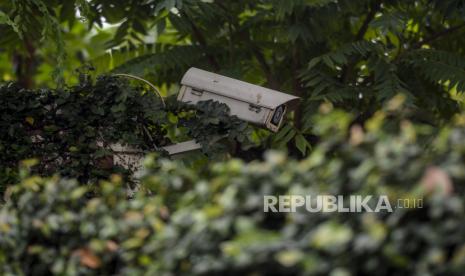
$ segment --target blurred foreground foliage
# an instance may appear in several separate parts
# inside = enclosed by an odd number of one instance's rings
[[[201,172],[180,162],[150,155],[145,162],[146,168],[140,191],[128,201],[121,176],[114,175],[107,181],[101,181],[93,193],[73,180],[32,176],[28,173],[30,164],[25,162],[20,170],[21,183],[9,188],[5,196],[6,202],[0,211],[0,269],[3,275],[34,274],[52,274],[201,275],[271,275],[462,275],[465,271],[465,219],[463,189],[465,178],[464,156],[465,116],[457,116],[452,123],[440,130],[410,121],[408,111],[402,108],[403,96],[397,96],[362,126],[350,125],[352,116],[325,103],[313,118],[313,129],[322,139],[308,157],[297,162],[278,152],[267,152],[265,160],[248,163],[238,159],[211,163]],[[309,213],[303,210],[293,213],[264,213],[263,208],[263,195],[287,195],[295,195],[388,195],[390,200],[424,198],[423,208],[396,208],[393,213]]]

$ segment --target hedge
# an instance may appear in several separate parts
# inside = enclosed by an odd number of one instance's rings
[[[44,178],[28,174],[31,161],[24,162],[20,171],[22,182],[7,189],[6,202],[0,212],[0,268],[4,275],[36,274],[93,275],[119,274],[140,275],[368,275],[461,275],[465,272],[465,221],[463,187],[465,179],[465,143],[465,116],[458,116],[453,123],[440,129],[410,121],[408,112],[399,112],[402,100],[398,98],[361,127],[356,125],[350,126],[351,118],[349,114],[325,106],[313,119],[313,131],[321,136],[321,142],[313,148],[309,157],[299,161],[290,159],[282,152],[268,152],[264,160],[247,163],[238,159],[209,163],[200,171],[180,160],[175,161],[152,155],[145,160],[146,169],[140,190],[134,198],[127,200],[122,178],[116,175],[95,185],[97,194],[73,180],[58,177]],[[393,200],[400,198],[423,198],[423,208],[397,208],[393,212],[367,213],[307,212],[303,209],[293,213],[263,212],[263,195],[314,195],[318,194],[349,195],[386,195]]]
[[[129,182],[133,169],[113,166],[111,158],[115,154],[109,144],[118,143],[136,148],[142,151],[162,153],[161,147],[174,143],[194,139],[203,145],[203,151],[211,156],[226,151],[219,143],[214,144],[210,142],[219,135],[230,140],[247,141],[248,126],[235,117],[228,116],[228,109],[226,105],[213,102],[203,102],[194,107],[177,102],[174,96],[170,96],[165,99],[165,105],[153,91],[148,91],[139,86],[130,85],[124,78],[112,76],[101,76],[95,82],[85,75],[81,75],[82,82],[78,85],[61,89],[45,89],[27,90],[14,83],[0,84],[0,194],[8,185],[17,182],[17,166],[21,160],[32,158],[39,160],[38,166],[34,167],[35,173],[46,176],[58,173],[63,176],[78,179],[79,183],[90,184],[109,177],[113,173],[124,174]]]

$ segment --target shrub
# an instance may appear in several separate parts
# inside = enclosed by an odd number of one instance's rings
[[[213,162],[200,172],[181,162],[150,156],[145,161],[147,168],[142,184],[142,189],[134,199],[126,201],[119,176],[98,185],[98,197],[88,198],[85,188],[74,181],[56,178],[23,177],[22,183],[10,188],[9,198],[0,213],[0,256],[1,268],[5,274],[106,274],[209,275],[213,274],[364,275],[461,275],[465,270],[465,216],[462,184],[465,178],[463,138],[465,130],[461,125],[465,117],[458,117],[454,125],[445,127],[439,132],[425,125],[413,124],[390,109],[379,112],[368,122],[364,130],[357,126],[349,127],[348,114],[338,111],[324,112],[314,117],[314,130],[323,137],[307,159],[299,161],[288,159],[285,154],[270,151],[264,160],[247,163],[237,159],[221,162]],[[423,198],[423,208],[399,208],[390,213],[309,213],[302,210],[292,213],[263,213],[263,195],[287,195],[337,194],[346,195],[387,195],[392,200],[399,198]]]
[[[26,90],[13,83],[0,84],[0,160],[0,192],[9,184],[15,183],[18,163],[23,159],[35,158],[39,160],[39,165],[34,168],[36,174],[49,175],[56,173],[66,177],[76,178],[81,183],[90,183],[107,178],[113,173],[119,173],[128,176],[133,172],[114,165],[109,160],[115,153],[109,145],[113,143],[129,145],[142,151],[150,152],[159,151],[164,145],[194,138],[204,146],[204,151],[210,155],[223,151],[219,144],[212,144],[212,138],[219,136],[226,136],[231,140],[238,139],[242,141],[247,140],[247,124],[234,117],[228,116],[228,106],[213,102],[202,102],[195,106],[189,106],[179,103],[171,97],[167,98],[165,107],[156,94],[151,91],[146,91],[140,87],[131,86],[123,79],[112,76],[100,76],[94,84],[88,77],[84,77],[84,82],[76,86],[58,90],[48,89]]]
[[[41,275],[58,274],[71,275],[92,273],[96,275],[133,272],[138,266],[143,267],[144,257],[142,250],[147,250],[144,239],[148,237],[153,237],[157,227],[163,223],[153,214],[158,211],[156,205],[146,204],[146,200],[127,201],[124,190],[121,186],[121,179],[114,179],[112,183],[105,182],[100,185],[101,196],[90,199],[86,197],[87,187],[79,185],[76,181],[55,178],[47,179],[33,176],[24,179],[22,185],[11,188],[11,198],[1,211],[1,263],[3,275]]]

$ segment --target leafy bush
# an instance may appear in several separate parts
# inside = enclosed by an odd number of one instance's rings
[[[161,151],[160,147],[170,143],[194,138],[204,146],[204,150],[211,155],[222,149],[211,144],[213,137],[226,136],[231,140],[237,139],[247,141],[247,125],[236,118],[228,116],[228,106],[213,102],[203,102],[194,107],[179,103],[175,99],[167,98],[166,108],[158,96],[151,91],[145,91],[140,87],[131,86],[123,79],[111,76],[102,76],[93,84],[87,76],[82,75],[83,81],[80,85],[61,90],[46,89],[30,90],[20,88],[17,84],[12,83],[0,85],[0,158],[0,187],[15,182],[16,168],[21,159],[37,158],[41,164],[35,168],[36,173],[47,176],[57,172],[64,176],[76,178],[82,183],[89,183],[97,179],[107,178],[112,172],[125,173],[124,168],[113,166],[107,158],[113,156],[114,152],[109,145],[115,143],[129,145],[143,151]]]
[[[283,154],[269,151],[264,161],[247,163],[237,159],[221,162],[213,162],[200,172],[180,162],[151,156],[145,161],[147,168],[141,190],[133,200],[126,200],[120,177],[116,175],[98,185],[99,197],[88,198],[87,189],[74,181],[56,178],[46,179],[22,174],[22,183],[11,188],[8,193],[8,199],[0,212],[0,266],[4,274],[106,274],[209,275],[213,274],[364,275],[461,275],[465,270],[465,220],[463,190],[465,148],[463,144],[465,116],[458,116],[453,124],[438,132],[426,125],[414,124],[407,120],[408,114],[396,111],[402,101],[398,98],[368,121],[364,129],[358,126],[349,127],[350,115],[324,105],[313,119],[313,131],[322,136],[321,141],[306,159],[299,161],[289,159]],[[287,195],[339,194],[344,195],[387,195],[393,201],[399,198],[424,198],[424,208],[399,208],[390,213],[310,213],[300,210],[294,213],[264,213],[263,208],[263,195]]]

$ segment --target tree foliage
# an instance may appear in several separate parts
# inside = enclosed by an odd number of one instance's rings
[[[210,1],[185,0],[143,1],[53,1],[29,0],[6,2],[0,6],[3,25],[1,37],[8,39],[3,51],[27,57],[28,40],[34,48],[52,47],[47,40],[52,40],[58,50],[55,54],[56,59],[63,60],[66,50],[63,46],[68,40],[72,45],[77,39],[73,36],[76,26],[84,25],[97,32],[94,40],[67,54],[68,61],[73,60],[72,55],[81,56],[80,61],[92,63],[99,73],[111,71],[129,73],[144,77],[165,88],[168,94],[176,90],[176,85],[187,68],[194,66],[246,80],[300,96],[306,104],[294,114],[291,138],[281,141],[272,137],[266,143],[279,147],[287,144],[290,150],[305,154],[313,136],[304,125],[314,110],[306,107],[329,101],[356,114],[355,120],[362,122],[371,116],[387,100],[399,93],[405,94],[411,107],[418,109],[419,117],[435,125],[439,125],[459,111],[464,87],[463,57],[464,3],[456,0],[439,1],[425,0],[391,1],[372,0],[354,1],[271,0]],[[59,61],[55,71],[68,68],[66,62]],[[29,53],[37,61],[43,53]],[[15,47],[22,38],[24,47]],[[98,45],[98,51],[87,45]]]

